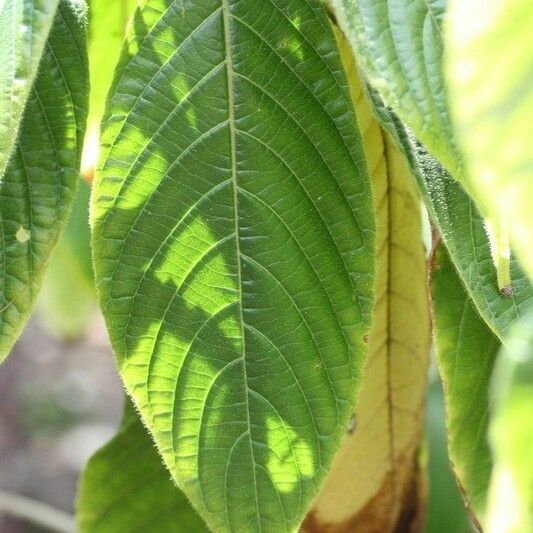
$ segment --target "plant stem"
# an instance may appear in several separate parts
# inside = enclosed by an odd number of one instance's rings
[[[0,491],[0,514],[9,515],[26,520],[35,524],[60,533],[72,533],[76,531],[75,520],[73,516],[43,503],[18,495]]]

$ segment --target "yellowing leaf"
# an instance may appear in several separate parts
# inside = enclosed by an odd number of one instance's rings
[[[418,197],[408,167],[390,136],[383,132],[373,116],[347,47],[341,42],[342,55],[349,75],[371,181],[377,213],[377,244],[378,258],[374,322],[369,339],[369,353],[357,409],[322,490],[305,522],[305,531],[381,531],[394,531],[401,519],[417,520],[417,501],[420,497],[417,452],[423,429],[427,369],[430,345],[430,322],[425,272],[426,262],[421,237],[421,221]]]

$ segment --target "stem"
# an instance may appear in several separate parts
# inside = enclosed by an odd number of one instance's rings
[[[43,503],[18,495],[0,491],[0,514],[10,515],[19,518],[23,519],[40,526],[59,533],[72,533],[76,531],[75,518],[69,514]]]

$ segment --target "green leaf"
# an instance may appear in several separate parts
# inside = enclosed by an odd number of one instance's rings
[[[492,467],[492,459],[488,441],[489,405],[489,386],[497,353],[501,343],[478,314],[444,248],[440,245],[435,254],[432,278],[432,293],[436,332],[436,350],[440,373],[444,385],[450,459],[468,504],[480,523],[484,522],[487,494]]]
[[[39,74],[29,95],[18,142],[0,187],[0,268],[2,272],[0,279],[0,360],[5,358],[21,331],[33,308],[49,257],[68,215],[76,188],[86,115],[88,88],[84,14],[78,1],[62,0],[42,58]]]
[[[447,31],[448,45],[446,67],[450,89],[454,96],[450,101],[458,133],[468,166],[470,183],[476,194],[476,200],[490,213],[505,224],[514,247],[525,268],[533,281],[533,211],[530,204],[533,197],[533,160],[531,146],[533,135],[533,92],[531,88],[533,80],[533,42],[531,38],[532,14],[529,0],[494,1],[489,3],[457,1],[451,2]]]
[[[188,503],[182,492],[173,484],[145,428],[142,424],[130,400],[127,400],[122,421],[116,436],[107,444],[92,456],[82,473],[77,501],[77,520],[80,533],[110,533],[140,531],[148,531],[152,533],[205,533],[207,529]]]
[[[510,261],[510,274],[511,280],[510,291],[499,292],[497,274],[491,255],[491,245],[483,218],[466,192],[443,168],[414,137],[390,109],[386,107],[375,91],[370,91],[375,110],[384,127],[393,135],[408,161],[412,172],[417,180],[426,206],[446,246],[459,275],[467,289],[469,295],[482,317],[500,339],[504,339],[508,332],[511,324],[518,318],[527,314],[533,307],[533,287],[514,256]]]
[[[533,456],[530,451],[533,440],[533,425],[531,419],[533,408],[533,313],[515,323],[499,357],[493,381],[493,415],[490,428],[491,443],[494,451],[496,464],[491,486],[491,505],[487,532],[492,533],[508,532],[519,533],[528,533],[533,523]]]
[[[442,34],[442,24],[447,0],[329,0],[341,27],[350,41],[358,62],[365,76],[373,87],[378,90],[383,99],[414,132],[415,134],[453,175],[457,179],[462,179],[464,174],[462,155],[457,147],[447,101],[447,93],[442,64],[444,45]]]
[[[41,319],[45,325],[53,334],[66,341],[78,338],[87,329],[91,316],[96,311],[96,296],[92,266],[90,243],[90,230],[88,220],[88,211],[90,192],[90,187],[85,181],[81,180],[78,193],[74,202],[69,221],[52,255],[38,300],[37,309]]]
[[[258,2],[254,0],[207,0],[202,2],[150,0],[137,13],[112,87],[103,129],[103,167],[94,189],[92,215],[96,278],[102,306],[122,376],[171,473],[210,527],[216,531],[296,531],[338,448],[355,401],[373,305],[374,227],[371,193],[358,130],[335,40],[322,6],[303,0]]]
[[[14,150],[25,105],[35,78],[57,7],[59,0],[8,0],[0,3],[0,139],[2,140],[0,148],[0,182],[5,171],[10,157]]]

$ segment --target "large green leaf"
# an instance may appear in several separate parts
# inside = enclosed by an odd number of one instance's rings
[[[441,377],[444,385],[450,458],[467,502],[480,522],[484,521],[488,487],[492,469],[492,459],[488,441],[489,405],[489,386],[497,353],[501,344],[477,312],[444,248],[440,246],[435,253],[432,277],[432,291],[436,333],[436,349]]]
[[[7,0],[0,2],[0,137],[1,141],[0,150],[0,182],[5,171],[10,157],[14,150],[25,105],[38,69],[48,35],[52,25],[59,0]]]
[[[122,376],[172,475],[214,531],[296,531],[336,452],[353,407],[373,305],[374,226],[370,188],[359,135],[335,40],[319,2],[234,0],[173,1],[149,0],[136,15],[112,88],[103,129],[103,167],[95,185],[92,210],[95,268],[101,303]]]
[[[427,208],[449,252],[451,258],[472,300],[483,318],[500,339],[504,339],[512,323],[533,308],[533,287],[514,256],[510,262],[511,290],[502,294],[499,289],[496,270],[491,254],[491,247],[483,218],[465,191],[443,168],[414,137],[412,133],[405,127],[374,91],[370,90],[375,109],[380,120],[396,139],[410,165],[413,174],[416,178]]]
[[[533,40],[530,33],[533,20],[530,0],[517,0],[484,2],[455,0],[451,2],[447,33],[449,44],[446,56],[448,79],[453,97],[450,101],[461,144],[466,157],[471,184],[479,201],[487,212],[496,213],[509,232],[511,241],[533,281],[533,211],[530,204],[533,197],[533,152],[530,145],[533,134]]]
[[[86,113],[88,89],[84,12],[80,3],[73,0],[61,0],[54,24],[44,51],[39,74],[29,95],[18,142],[0,187],[0,243],[0,360],[6,356],[31,313],[49,257],[69,212],[77,184]]]
[[[487,530],[491,533],[529,533],[533,522],[533,455],[530,450],[533,439],[533,425],[531,415],[533,411],[533,313],[515,323],[499,357],[493,381],[493,415],[490,428],[491,443],[494,451],[496,465],[491,485],[490,512]]]
[[[183,494],[170,480],[168,472],[163,465],[154,445],[133,406],[131,401],[127,400],[121,425],[116,436],[107,444],[93,455],[87,464],[82,474],[77,501],[77,521],[81,533],[129,533],[135,531],[146,531],[152,533],[202,533],[208,530],[190,506]]]
[[[394,109],[400,118],[413,129],[414,133],[457,179],[464,178],[463,159],[455,141],[448,103],[442,63],[444,44],[442,34],[442,23],[448,0],[329,0],[341,27],[345,32],[353,47],[357,60],[370,84],[378,90],[387,105]]]

